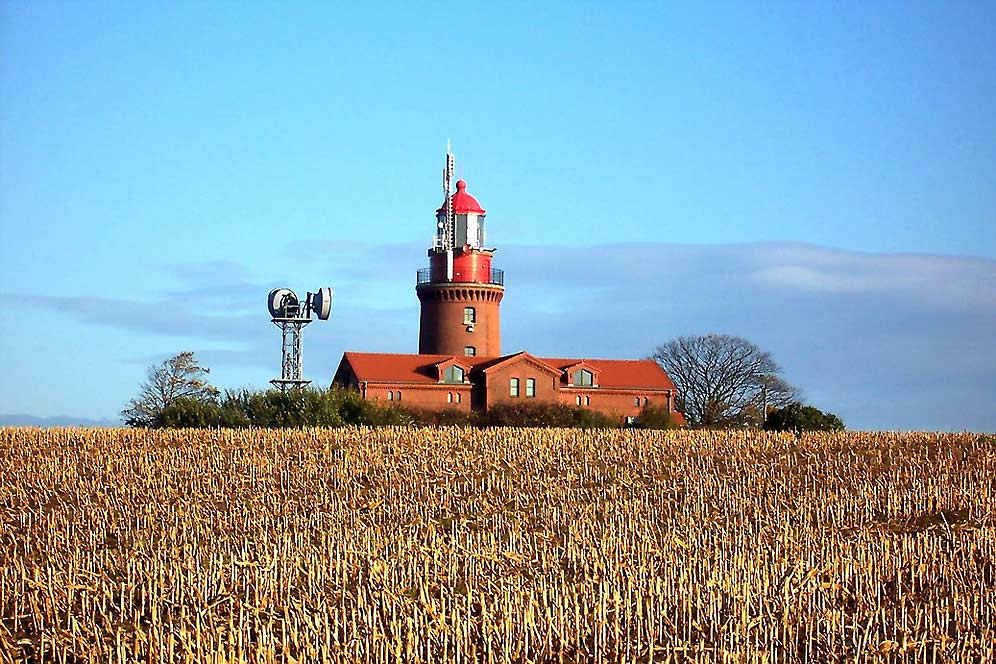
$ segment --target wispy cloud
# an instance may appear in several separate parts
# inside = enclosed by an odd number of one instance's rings
[[[764,244],[721,246],[641,245],[559,248],[507,247],[503,266],[513,278],[502,307],[505,342],[542,352],[594,356],[643,355],[671,337],[715,331],[740,334],[772,352],[794,382],[819,406],[838,410],[853,427],[955,428],[996,429],[996,349],[992,341],[996,325],[996,262],[982,259],[923,255],[877,255],[801,245]]]
[[[502,306],[503,350],[527,349],[540,354],[640,358],[671,337],[716,331],[741,334],[770,351],[785,368],[787,378],[802,387],[816,405],[839,412],[851,426],[863,428],[962,428],[996,430],[996,345],[996,261],[945,256],[864,254],[804,245],[762,244],[711,246],[664,244],[624,244],[582,247],[503,246],[495,261],[506,270],[506,295]],[[269,322],[262,303],[271,285],[247,280],[248,269],[227,262],[170,267],[185,286],[147,301],[95,297],[18,296],[14,301],[56,312],[84,324],[107,326],[146,337],[162,336],[202,343],[204,360],[213,366],[278,367],[279,333]],[[417,346],[418,304],[414,292],[414,272],[424,251],[412,246],[302,244],[289,251],[310,247],[313,263],[328,267],[338,294],[331,321],[307,328],[308,373],[320,383],[327,382],[343,350],[414,352]]]
[[[863,294],[878,293],[890,296],[910,298],[944,308],[996,307],[996,262],[982,259],[920,255],[886,255],[836,251],[815,247],[788,246],[767,248],[762,251],[757,265],[750,275],[758,284],[785,289],[793,289],[808,293],[840,293]]]

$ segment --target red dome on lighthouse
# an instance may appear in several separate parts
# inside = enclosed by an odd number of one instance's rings
[[[461,179],[456,182],[457,192],[451,196],[453,211],[454,214],[462,214],[471,213],[483,215],[486,214],[485,210],[481,207],[477,200],[466,191],[467,185],[465,181]],[[437,214],[445,211],[445,202],[437,211]]]

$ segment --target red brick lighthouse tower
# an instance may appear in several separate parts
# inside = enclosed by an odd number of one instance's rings
[[[492,268],[493,248],[486,248],[485,211],[474,197],[467,193],[467,184],[462,180],[456,181],[456,192],[451,194],[455,160],[448,149],[443,176],[444,204],[436,211],[437,231],[433,245],[428,251],[429,267],[418,271],[416,290],[421,304],[419,346],[419,354],[497,356],[501,354],[499,306],[504,293],[503,272]]]

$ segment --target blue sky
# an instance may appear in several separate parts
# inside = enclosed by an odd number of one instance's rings
[[[0,412],[112,419],[136,389],[147,365],[187,348],[198,352],[221,387],[263,386],[278,372],[279,334],[266,318],[264,295],[277,284],[305,290],[331,283],[338,292],[332,321],[308,327],[305,347],[307,376],[325,384],[343,350],[414,352],[418,344],[414,278],[432,234],[446,139],[452,137],[458,168],[488,212],[489,237],[508,276],[502,329],[505,349],[596,357],[641,357],[674,336],[712,332],[740,334],[769,350],[814,405],[839,413],[852,428],[996,429],[996,83],[996,6],[991,3],[801,3],[352,5],[261,3],[0,3],[0,306],[6,323],[0,331]]]

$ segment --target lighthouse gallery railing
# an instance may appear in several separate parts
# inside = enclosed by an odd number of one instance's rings
[[[433,283],[431,276],[431,268],[422,268],[417,271],[416,283],[417,285]],[[504,286],[504,272],[500,269],[490,269],[490,276],[488,284]],[[465,282],[470,283],[474,280],[470,278],[457,277],[452,281],[456,283]]]

